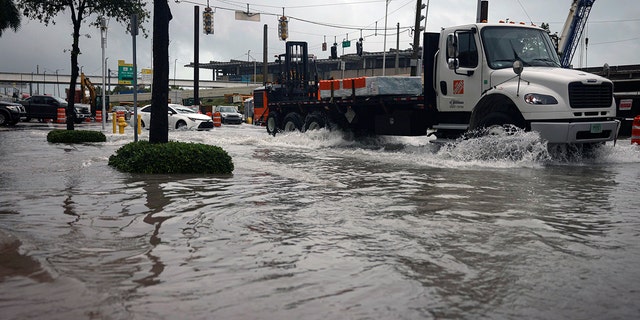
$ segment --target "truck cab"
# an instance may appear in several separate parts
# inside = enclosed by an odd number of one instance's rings
[[[580,71],[561,68],[559,58],[546,30],[533,26],[500,23],[496,24],[479,23],[443,29],[439,35],[425,35],[425,72],[431,72],[433,79],[425,80],[425,94],[433,93],[432,101],[437,107],[439,114],[439,122],[433,126],[442,131],[462,131],[509,125],[539,132],[542,138],[551,143],[596,143],[615,140],[620,123],[615,118],[615,105],[612,82],[605,78]],[[438,41],[437,47],[432,43]]]

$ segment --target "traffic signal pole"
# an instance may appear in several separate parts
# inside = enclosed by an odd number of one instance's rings
[[[194,106],[198,108],[202,112],[199,102],[199,6],[194,6],[194,103],[193,101]]]

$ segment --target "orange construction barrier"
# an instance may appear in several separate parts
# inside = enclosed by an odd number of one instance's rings
[[[96,110],[96,115],[95,120],[96,122],[100,122],[101,124],[102,120],[102,111],[100,110]]]
[[[640,115],[639,115],[634,118],[634,120],[632,125],[631,138],[631,143],[634,144],[640,145]]]
[[[219,112],[215,112],[213,115],[213,121],[214,127],[220,127],[222,123],[221,122],[221,113]]]
[[[65,108],[58,108],[57,111],[57,123],[66,123],[66,117]]]

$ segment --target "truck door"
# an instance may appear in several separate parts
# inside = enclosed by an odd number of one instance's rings
[[[443,48],[438,56],[438,62],[436,84],[436,89],[438,92],[438,108],[440,112],[471,112],[481,95],[483,77],[481,65],[481,56],[478,49],[479,45],[477,37],[478,34],[476,29],[471,29],[467,30],[451,30],[449,34],[444,34],[441,38],[441,48]]]

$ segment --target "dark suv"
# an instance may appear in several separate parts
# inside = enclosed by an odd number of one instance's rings
[[[26,112],[24,106],[20,104],[11,102],[4,101],[0,101],[0,126],[10,125],[14,125],[20,121],[21,117],[26,116]]]
[[[30,121],[32,119],[37,119],[43,121],[49,119],[57,120],[58,108],[66,108],[68,104],[64,99],[53,96],[35,95],[37,96],[32,96],[20,102],[26,108],[26,121]],[[89,108],[85,105],[78,105],[74,104],[75,108],[75,123],[82,123],[86,118],[90,118],[91,114]]]

